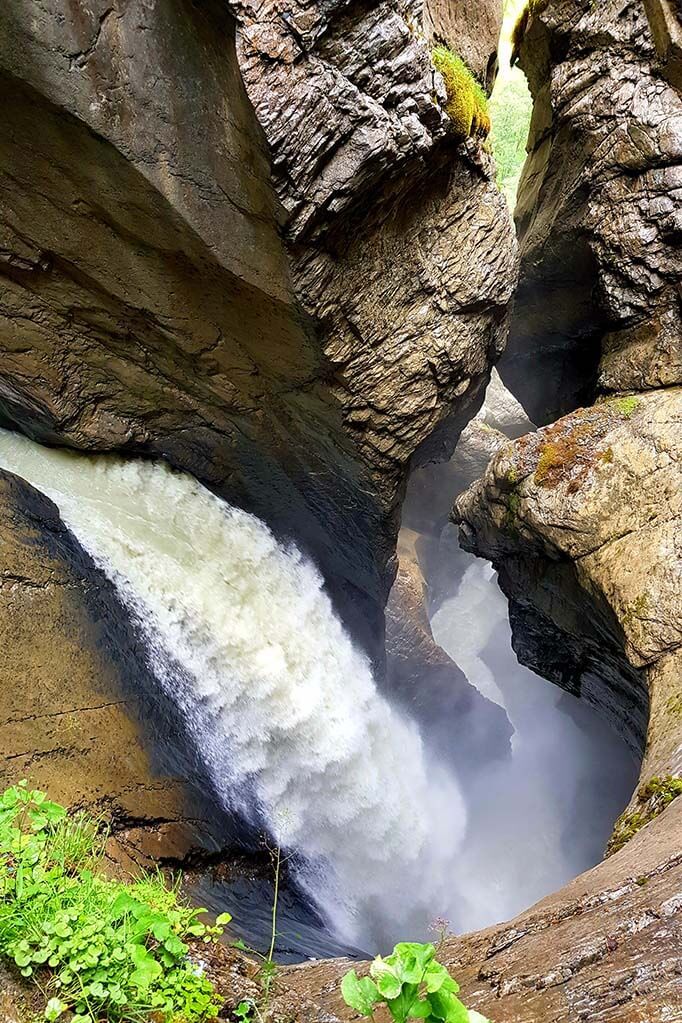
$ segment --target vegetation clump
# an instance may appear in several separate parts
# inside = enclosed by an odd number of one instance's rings
[[[638,404],[638,399],[633,397],[606,401],[587,409],[580,409],[542,431],[542,439],[534,474],[534,482],[540,487],[555,488],[566,481],[568,494],[574,493],[582,486],[591,469],[599,463],[606,465],[614,461],[613,447],[600,447],[600,443],[622,418],[629,418]]]
[[[342,982],[342,994],[347,1004],[362,1016],[374,1020],[374,1012],[378,1006],[386,1006],[394,1023],[406,1023],[411,1020],[420,1020],[429,1023],[489,1023],[480,1013],[467,1009],[457,997],[459,986],[450,976],[446,968],[436,961],[436,950],[433,944],[397,943],[392,954],[384,958],[378,956],[370,966],[370,976],[359,978],[354,970],[346,974]]]
[[[198,920],[204,910],[182,906],[177,889],[168,887],[159,873],[128,883],[105,878],[99,867],[105,841],[97,820],[85,814],[71,815],[61,806],[48,800],[44,792],[29,790],[25,782],[7,789],[0,799],[0,956],[15,965],[24,977],[34,980],[46,997],[45,1018],[52,1021],[69,1012],[71,1023],[87,1023],[153,1020],[157,1023],[197,1023],[217,1017],[221,1007],[212,985],[190,961],[188,942],[217,940],[230,916],[223,913],[212,927]]]
[[[607,856],[618,852],[636,833],[662,813],[673,800],[682,794],[682,778],[669,776],[655,776],[640,787],[637,795],[638,807],[622,814],[617,820],[606,851]]]
[[[569,492],[576,491],[583,477],[581,470],[586,469],[597,456],[593,449],[594,436],[592,422],[575,422],[563,431],[558,429],[547,433],[548,438],[541,448],[534,476],[535,483],[544,487],[553,488],[563,481],[567,474],[572,472],[577,466],[579,473],[569,484]]]
[[[491,128],[487,97],[484,90],[462,59],[444,46],[437,46],[432,52],[432,60],[435,68],[442,75],[445,85],[447,97],[445,109],[452,123],[452,131],[458,138],[463,140],[469,137],[486,138]]]
[[[617,398],[610,402],[611,406],[624,418],[629,419],[639,405],[639,399],[635,396],[625,396],[627,397]]]

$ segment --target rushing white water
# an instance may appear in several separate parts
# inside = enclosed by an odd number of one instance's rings
[[[432,918],[444,914],[455,921],[453,864],[466,826],[462,798],[453,778],[427,760],[416,726],[402,718],[377,693],[367,660],[355,649],[335,615],[316,569],[294,548],[283,548],[260,520],[227,505],[189,477],[157,463],[85,455],[43,447],[19,435],[0,430],[0,465],[28,480],[56,503],[66,524],[113,583],[146,636],[151,668],[180,708],[227,808],[238,808],[254,822],[264,818],[277,842],[305,857],[299,879],[343,940],[369,948],[383,948],[397,938],[422,934]]]

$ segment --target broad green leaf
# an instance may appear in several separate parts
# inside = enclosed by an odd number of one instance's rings
[[[344,977],[341,984],[341,990],[344,1000],[349,1006],[367,1017],[371,1016],[374,1004],[381,1000],[376,984],[368,977],[359,979],[355,971],[350,971]]]
[[[216,919],[216,926],[224,926],[228,924],[232,921],[232,915],[228,912],[224,912],[219,915]]]
[[[400,994],[402,986],[401,980],[396,975],[395,968],[389,964],[379,956],[373,962],[370,967],[370,975],[374,980],[381,995],[387,999],[396,999]]]
[[[469,1016],[468,1011],[458,998],[449,992],[437,991],[428,995],[428,999],[431,1005],[433,1017],[437,1020],[441,1020],[445,1023],[469,1023]]]
[[[458,985],[453,981],[445,967],[435,961],[428,964],[424,976],[424,981],[428,992],[434,992],[440,990],[448,990],[454,994],[458,989]]]
[[[469,1023],[490,1023],[490,1020],[474,1010],[468,1010]]]
[[[418,996],[417,996],[410,1005],[407,1012],[407,1019],[429,1019],[431,1016],[431,1007],[429,1001],[422,999]]]
[[[69,1007],[57,998],[50,998],[44,1011],[44,1017],[52,1023],[60,1017],[66,1010]]]

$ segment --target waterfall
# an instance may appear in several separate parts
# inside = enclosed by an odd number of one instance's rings
[[[41,446],[20,435],[1,430],[0,466],[26,479],[55,502],[65,523],[109,579],[145,637],[150,668],[179,708],[226,809],[237,810],[256,827],[264,820],[275,842],[296,853],[297,880],[338,935],[350,943],[373,950],[387,947],[396,939],[424,935],[430,920],[443,914],[456,921],[453,865],[466,828],[463,802],[454,778],[427,759],[418,731],[378,694],[367,659],[354,647],[333,610],[317,569],[292,546],[283,547],[260,520],[223,502],[193,479],[160,463],[80,454]]]

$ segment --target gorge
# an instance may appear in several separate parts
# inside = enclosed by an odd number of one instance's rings
[[[513,224],[479,114],[462,138],[452,120],[453,96],[432,57],[436,45],[459,54],[484,102],[503,58],[501,4],[430,1],[9,0],[0,12],[0,74],[9,100],[0,108],[0,549],[2,776],[7,787],[23,778],[65,804],[102,815],[110,826],[106,863],[113,873],[182,869],[187,898],[235,916],[224,944],[194,960],[220,993],[222,1019],[259,1000],[253,956],[231,936],[266,951],[273,890],[268,849],[284,856],[277,956],[282,962],[264,1017],[276,1023],[344,1023],[358,1017],[342,998],[340,981],[351,965],[404,941],[434,941],[467,1006],[498,1023],[671,1023],[682,1018],[682,799],[681,651],[682,551],[680,256],[682,126],[679,7],[671,0],[538,0],[509,10],[514,52],[532,93],[532,120]],[[12,965],[0,961],[0,1022],[25,1023],[43,1009]]]

